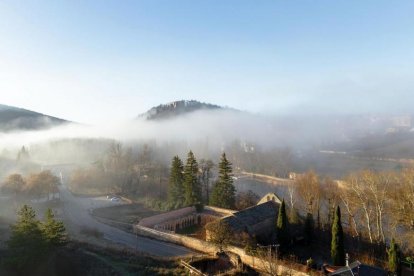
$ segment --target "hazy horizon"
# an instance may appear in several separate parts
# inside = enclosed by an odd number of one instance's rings
[[[300,112],[313,114],[389,112],[407,113],[413,110],[414,35],[411,27],[414,23],[411,13],[414,3],[410,1],[389,2],[385,1],[316,1],[299,3],[276,1],[262,1],[258,4],[247,1],[211,1],[207,3],[190,1],[140,1],[106,2],[92,1],[84,2],[62,1],[1,1],[0,6],[0,33],[3,42],[0,46],[0,104],[11,105],[78,122],[90,124],[103,124],[133,118],[156,105],[182,99],[193,99],[256,113],[273,114],[286,114]]]

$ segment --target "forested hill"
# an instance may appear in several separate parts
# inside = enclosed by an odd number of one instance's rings
[[[0,132],[5,132],[21,130],[34,130],[45,129],[62,124],[69,123],[69,121],[46,115],[32,111],[15,107],[4,105],[0,105]]]
[[[158,106],[152,108],[144,114],[139,115],[139,118],[143,118],[149,120],[154,120],[167,119],[171,118],[188,113],[201,110],[214,110],[223,109],[223,107],[207,103],[204,103],[193,100],[189,101],[181,100],[180,101],[176,101],[166,104],[162,104]]]

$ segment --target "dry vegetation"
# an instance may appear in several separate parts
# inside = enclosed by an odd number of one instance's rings
[[[35,267],[29,274],[35,276],[46,275],[55,276],[90,275],[186,275],[185,271],[180,267],[177,261],[164,259],[157,259],[129,252],[93,246],[88,244],[74,243],[72,242],[65,247],[60,249],[49,256]],[[14,276],[13,272],[0,268],[0,275],[7,275]],[[1,257],[8,253],[4,251],[0,251]]]

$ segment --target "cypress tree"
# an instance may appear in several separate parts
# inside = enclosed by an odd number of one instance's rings
[[[67,241],[66,236],[66,231],[63,222],[55,220],[52,210],[48,208],[45,215],[45,221],[40,224],[40,227],[42,231],[43,236],[46,242],[49,247],[55,247],[64,245]]]
[[[306,244],[308,245],[311,243],[312,239],[314,224],[314,222],[313,217],[311,213],[307,213],[306,219],[305,222],[304,233]]]
[[[345,263],[345,259],[344,238],[343,231],[341,223],[341,213],[340,208],[338,205],[337,207],[332,228],[331,252],[331,256],[333,264],[334,265],[339,266],[343,266]]]
[[[185,203],[184,201],[185,206],[190,206],[202,203],[202,198],[201,185],[199,181],[198,174],[198,164],[196,160],[192,151],[191,150],[188,154],[186,165],[184,169],[184,183],[183,183],[185,194]]]
[[[233,209],[235,206],[235,194],[236,190],[233,183],[232,164],[228,160],[225,153],[223,153],[219,165],[219,176],[218,180],[213,187],[210,204],[215,206],[224,208]]]
[[[394,237],[391,241],[390,248],[391,249],[387,250],[388,258],[388,267],[389,271],[395,275],[397,274],[399,265],[398,258],[398,246],[395,242]]]
[[[168,195],[169,203],[173,206],[177,208],[183,207],[184,205],[184,198],[183,175],[183,171],[184,169],[183,164],[181,160],[178,156],[174,156],[172,162],[169,183],[169,190]]]
[[[283,199],[279,209],[278,215],[276,228],[277,238],[282,250],[286,250],[286,246],[287,246],[289,241],[288,226],[288,221],[286,211],[285,203],[284,199]]]

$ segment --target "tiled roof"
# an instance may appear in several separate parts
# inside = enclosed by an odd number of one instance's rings
[[[277,213],[280,205],[272,201],[269,201],[258,205],[256,205],[238,212],[224,218],[223,217],[223,222],[226,222],[234,231],[239,232],[244,231],[250,227],[270,218],[274,218],[276,221]]]

